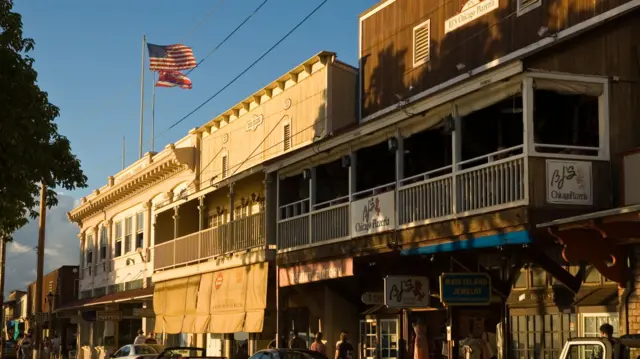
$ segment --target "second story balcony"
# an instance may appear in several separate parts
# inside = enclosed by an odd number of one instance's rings
[[[155,231],[155,243],[153,250],[154,271],[166,270],[209,261],[216,258],[266,248],[264,203],[263,174],[246,178],[236,183],[230,182],[205,195],[184,199],[170,209],[161,212],[156,216]]]
[[[501,227],[499,216],[487,217],[491,214],[524,207],[518,226],[570,212],[588,211],[609,206],[610,173],[608,144],[607,79],[562,76],[556,80],[551,74],[525,73],[432,108],[421,109],[421,104],[405,105],[408,118],[391,129],[359,137],[338,148],[324,149],[318,145],[316,157],[285,167],[278,172],[278,252],[282,253],[396,231],[415,230],[399,238],[399,244],[451,237],[471,232],[469,218],[486,216],[474,226],[485,231]],[[416,228],[453,221],[457,223],[423,231]]]

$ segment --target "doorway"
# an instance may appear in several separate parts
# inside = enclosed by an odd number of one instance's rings
[[[399,318],[367,318],[360,321],[360,358],[365,359],[398,359],[400,323]]]

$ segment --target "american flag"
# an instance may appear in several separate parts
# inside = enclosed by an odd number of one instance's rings
[[[177,71],[191,69],[196,67],[197,63],[192,50],[190,47],[181,44],[167,45],[161,45],[147,44],[150,62],[150,70],[155,71]]]
[[[192,83],[190,79],[179,71],[173,71],[169,72],[163,71],[159,71],[159,77],[155,87],[174,87],[178,86],[184,89],[192,89]]]

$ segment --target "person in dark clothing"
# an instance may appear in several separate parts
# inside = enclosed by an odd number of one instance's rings
[[[307,349],[307,347],[305,341],[300,338],[296,332],[292,332],[291,334],[291,338],[289,342],[289,348],[292,349]]]
[[[335,359],[353,359],[354,348],[348,341],[348,335],[346,331],[345,331],[340,334],[340,340],[336,344]]]
[[[599,330],[602,338],[609,340],[611,345],[613,349],[615,345],[615,340],[613,336],[614,329],[612,325],[608,323],[605,323],[600,326]],[[593,351],[593,359],[603,359],[603,351],[601,346],[596,346]],[[616,353],[611,353],[614,354]]]

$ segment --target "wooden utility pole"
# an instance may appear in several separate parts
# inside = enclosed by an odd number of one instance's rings
[[[37,254],[37,265],[35,297],[35,309],[37,321],[34,340],[34,357],[37,359],[41,358],[42,336],[42,316],[43,310],[42,306],[43,296],[43,276],[44,260],[45,238],[46,216],[46,193],[47,189],[45,184],[43,181],[41,184],[40,203],[39,228]]]

